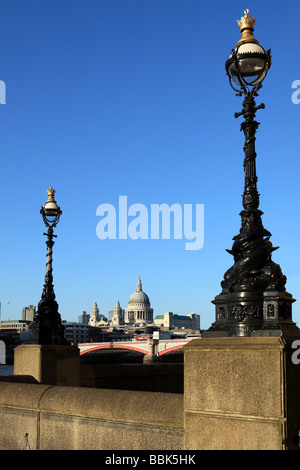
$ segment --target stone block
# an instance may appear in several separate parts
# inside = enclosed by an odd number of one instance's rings
[[[185,437],[185,449],[246,450],[273,450],[292,449],[297,447],[297,432],[300,427],[300,367],[292,363],[291,356],[291,343],[282,337],[224,337],[222,338],[204,338],[189,342],[184,349],[185,375],[184,379]]]
[[[14,349],[14,375],[30,375],[36,379],[39,383],[53,385],[59,385],[78,386],[80,381],[80,357],[78,348],[70,345],[34,345],[24,344]]]

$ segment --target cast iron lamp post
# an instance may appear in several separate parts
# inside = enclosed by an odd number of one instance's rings
[[[271,234],[263,226],[261,218],[263,213],[259,209],[259,196],[257,188],[255,136],[259,123],[255,121],[256,110],[265,108],[264,104],[256,105],[254,100],[271,65],[271,57],[270,50],[266,51],[253,36],[255,19],[250,17],[249,10],[245,10],[245,16],[238,22],[241,33],[241,38],[225,64],[226,71],[231,87],[237,92],[237,96],[244,96],[242,112],[235,113],[235,117],[244,117],[241,128],[245,135],[244,154],[244,176],[243,209],[240,214],[241,218],[241,226],[239,234],[233,238],[234,242],[231,250],[227,250],[234,258],[234,265],[227,270],[221,283],[222,291],[213,301],[216,307],[216,320],[211,327],[203,336],[243,336],[266,335],[282,335],[283,331],[297,329],[291,318],[291,305],[294,300],[285,289],[286,278],[283,274],[280,266],[272,261],[270,254],[279,247],[274,248],[270,240]]]
[[[54,227],[56,227],[62,213],[54,198],[55,192],[51,185],[49,190],[47,190],[48,198],[45,204],[40,211],[42,215],[45,225],[48,229],[47,233],[43,234],[47,236],[46,246],[47,244],[47,256],[45,282],[42,294],[34,320],[30,327],[30,337],[28,343],[46,345],[53,345],[66,344],[64,336],[64,328],[61,322],[61,318],[58,312],[58,305],[55,299],[52,270],[52,250],[54,243],[53,238],[57,236],[53,232]]]

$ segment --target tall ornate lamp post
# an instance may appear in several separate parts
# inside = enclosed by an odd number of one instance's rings
[[[58,305],[55,299],[52,270],[52,250],[54,243],[53,238],[57,236],[53,232],[54,227],[56,227],[62,213],[54,198],[55,192],[51,185],[49,190],[47,190],[48,198],[44,206],[43,205],[40,212],[42,215],[45,225],[48,229],[47,233],[43,234],[47,236],[46,246],[47,244],[47,257],[45,282],[42,294],[34,320],[30,327],[30,337],[28,343],[32,344],[49,345],[57,345],[66,344],[64,337],[64,328],[61,322],[61,318],[58,309]]]
[[[241,213],[241,226],[239,234],[235,236],[231,250],[226,250],[234,257],[234,264],[225,274],[221,283],[222,291],[220,295],[216,296],[213,302],[216,308],[216,318],[210,329],[206,332],[205,336],[231,336],[280,335],[286,330],[298,329],[292,321],[291,305],[294,300],[290,294],[285,291],[286,279],[279,265],[273,262],[271,258],[272,252],[279,247],[274,248],[270,240],[271,235],[263,226],[261,218],[263,213],[259,210],[259,196],[257,188],[255,136],[259,123],[254,120],[257,110],[265,108],[264,103],[256,107],[255,99],[271,65],[271,58],[270,49],[266,52],[253,35],[256,18],[250,18],[249,11],[245,10],[245,14],[238,23],[241,31],[241,38],[225,64],[226,71],[231,87],[237,92],[237,96],[244,96],[242,112],[235,113],[236,118],[243,116],[244,120],[240,126],[245,135],[244,154],[244,189],[242,202],[243,206]]]

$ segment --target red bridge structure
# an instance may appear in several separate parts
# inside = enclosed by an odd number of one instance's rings
[[[174,351],[179,350],[194,338],[191,337],[187,338],[174,339],[162,340],[146,340],[142,341],[134,340],[116,341],[92,343],[81,343],[77,345],[80,350],[80,356],[82,356],[93,352],[94,353],[98,351],[103,352],[106,350],[128,350],[145,355],[146,356],[152,354],[159,357]]]

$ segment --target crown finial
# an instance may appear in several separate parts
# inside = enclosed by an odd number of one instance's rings
[[[48,199],[47,202],[52,202],[56,203],[55,199],[54,198],[55,192],[56,192],[52,187],[52,185],[50,185],[50,189],[48,190],[47,191],[48,195]]]
[[[251,18],[249,14],[249,9],[244,10],[244,16],[240,18],[242,19],[241,20],[237,20],[237,22],[240,28],[241,34],[241,38],[239,42],[238,42],[236,46],[238,47],[243,44],[246,43],[252,43],[259,44],[259,42],[255,39],[253,35],[255,23],[256,23],[256,18]]]

